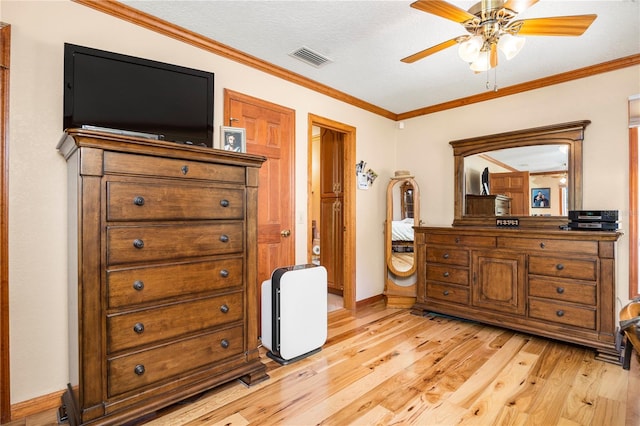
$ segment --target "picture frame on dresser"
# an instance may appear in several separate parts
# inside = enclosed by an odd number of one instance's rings
[[[221,148],[226,151],[239,152],[246,153],[246,129],[242,128],[233,127],[225,126],[221,126]]]

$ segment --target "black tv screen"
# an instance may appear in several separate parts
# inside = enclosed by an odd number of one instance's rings
[[[160,62],[64,43],[64,110],[63,129],[85,127],[145,134],[158,139],[213,147],[213,107],[214,73],[207,72]]]
[[[489,195],[490,193],[489,169],[490,168],[486,167],[485,167],[482,174],[482,195]]]

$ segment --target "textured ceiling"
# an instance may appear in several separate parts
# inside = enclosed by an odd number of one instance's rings
[[[637,0],[585,1],[564,1],[542,0],[519,15],[516,19],[596,13],[598,17],[587,31],[580,37],[528,37],[521,53],[509,62],[501,56],[496,75],[492,72],[474,74],[458,56],[455,46],[412,64],[401,63],[400,59],[423,49],[466,33],[460,24],[411,8],[410,1],[288,1],[266,0],[257,1],[179,0],[125,0],[124,4],[185,28],[394,113],[398,114],[481,93],[493,87],[495,77],[498,89],[640,53],[640,4]],[[304,46],[324,55],[333,61],[319,68],[306,64],[288,54]],[[475,2],[450,1],[461,9],[469,9]]]

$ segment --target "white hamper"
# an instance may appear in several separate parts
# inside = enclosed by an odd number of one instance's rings
[[[327,338],[327,273],[325,267],[310,264],[278,268],[274,270],[270,279],[262,282],[261,301],[261,337],[263,346],[270,351],[266,355],[283,365],[299,360],[319,351]]]

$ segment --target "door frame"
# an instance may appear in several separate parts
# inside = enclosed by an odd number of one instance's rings
[[[356,233],[355,206],[355,174],[354,169],[356,162],[355,158],[356,144],[356,128],[352,126],[309,113],[308,118],[308,125],[307,198],[307,224],[311,224],[312,218],[312,160],[313,126],[330,129],[344,135],[343,172],[343,195],[344,205],[343,209],[344,231],[343,249],[344,253],[343,268],[343,301],[345,309],[355,310],[356,306],[356,250],[355,237]],[[312,233],[311,226],[307,226],[307,247],[312,240]]]
[[[0,49],[2,53],[0,59],[0,165],[2,171],[0,178],[0,271],[0,423],[5,423],[11,420],[10,389],[10,362],[9,339],[9,308],[8,233],[8,197],[9,155],[8,140],[9,136],[9,91],[10,51],[11,29],[10,25],[0,22]]]

